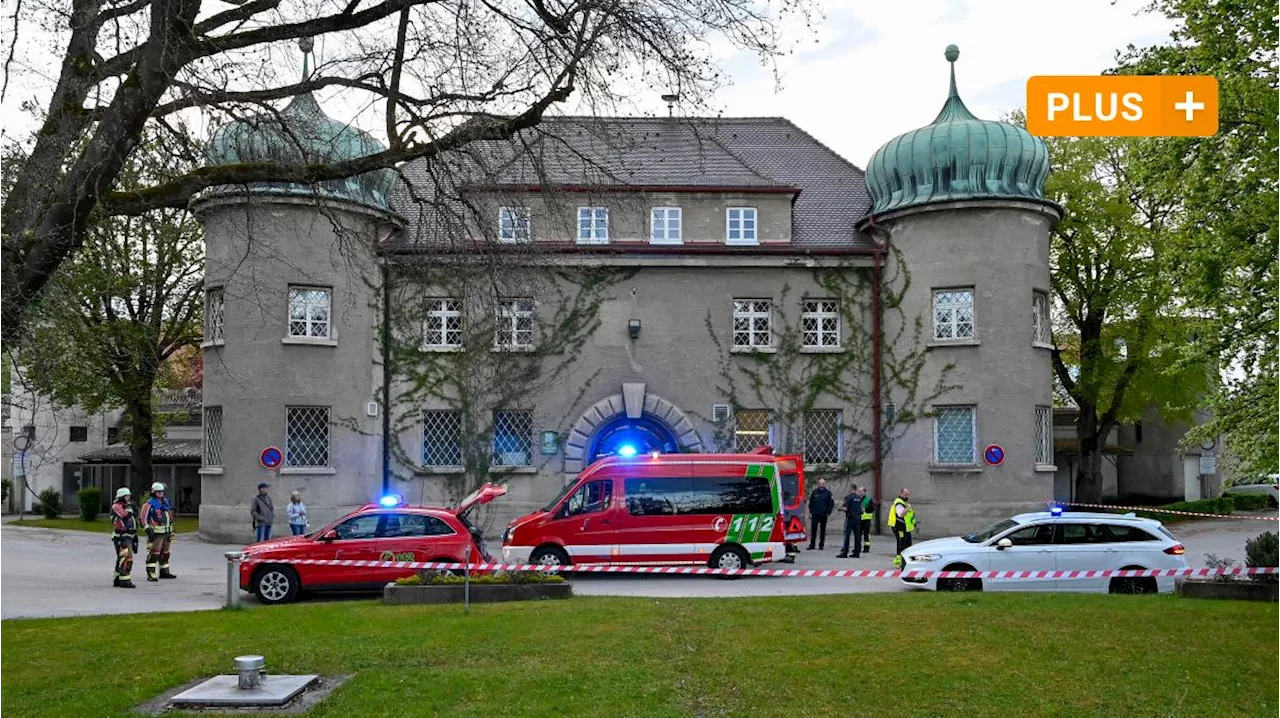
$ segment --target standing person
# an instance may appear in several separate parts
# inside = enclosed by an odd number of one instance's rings
[[[896,554],[894,560],[895,568],[901,568],[903,564],[902,552],[912,545],[912,535],[916,527],[916,519],[914,511],[910,503],[910,493],[908,489],[903,488],[891,506],[888,519],[889,525],[896,538]]]
[[[146,566],[147,580],[153,582],[162,579],[172,579],[177,577],[170,572],[169,562],[171,541],[173,530],[173,507],[167,496],[166,488],[163,483],[157,482],[151,485],[151,496],[142,508],[141,522],[147,537],[147,547],[148,553]]]
[[[271,537],[271,531],[274,520],[274,508],[269,492],[270,484],[262,481],[258,486],[258,491],[253,500],[251,511],[251,516],[256,535],[256,542],[268,541]]]
[[[826,485],[825,479],[819,479],[818,485],[811,494],[809,498],[809,509],[811,517],[811,528],[809,550],[814,550],[816,541],[818,550],[823,550],[825,546],[825,537],[828,517],[835,507],[834,497]]]
[[[112,542],[116,552],[113,587],[128,588],[136,588],[130,577],[133,559],[138,547],[137,524],[133,509],[130,502],[131,492],[127,486],[117,490],[115,499],[110,509],[113,528]]]
[[[853,557],[857,558],[860,554],[860,544],[861,540],[860,531],[861,502],[858,493],[859,489],[856,484],[852,484],[849,490],[842,500],[842,505],[838,510],[845,514],[844,524],[843,545],[836,558],[847,558],[849,554],[851,535],[853,538],[854,550]]]
[[[290,502],[286,507],[286,512],[292,535],[302,535],[306,533],[306,529],[308,525],[307,508],[301,499],[301,495],[299,491],[293,491],[290,496]]]
[[[874,519],[875,507],[874,501],[871,497],[867,495],[865,488],[859,489],[860,508],[861,512],[859,536],[860,535],[861,551],[869,554],[870,548],[870,535],[872,520]],[[855,548],[855,558],[860,554]]]

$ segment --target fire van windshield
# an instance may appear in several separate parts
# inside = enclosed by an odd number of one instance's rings
[[[542,509],[548,512],[552,511],[555,507],[578,483],[576,479],[575,479],[564,486],[560,492]]]

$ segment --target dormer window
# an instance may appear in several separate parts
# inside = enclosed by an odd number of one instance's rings
[[[732,207],[727,209],[727,225],[726,244],[737,245],[758,245],[757,224],[757,209],[753,207]]]
[[[531,237],[531,213],[529,207],[499,207],[499,241],[506,243],[519,243],[528,242]]]

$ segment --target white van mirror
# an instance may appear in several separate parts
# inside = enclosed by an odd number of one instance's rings
[[[1001,538],[997,543],[997,550],[1003,550],[1012,547],[1013,545],[1012,541],[1008,538]]]

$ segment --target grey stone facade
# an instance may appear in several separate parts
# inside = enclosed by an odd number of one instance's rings
[[[209,288],[221,293],[219,337],[205,346],[205,409],[221,411],[215,457],[206,445],[200,526],[209,538],[248,540],[248,504],[259,481],[269,479],[281,504],[290,490],[302,490],[315,527],[379,497],[382,490],[383,414],[390,411],[390,489],[414,503],[448,503],[481,479],[507,482],[511,491],[481,519],[494,534],[511,518],[544,505],[594,455],[619,449],[601,438],[639,423],[673,450],[708,451],[766,441],[780,449],[834,457],[829,467],[810,459],[810,480],[826,475],[840,492],[851,481],[879,488],[886,503],[902,485],[912,489],[925,536],[957,532],[1053,498],[1053,466],[1035,463],[1036,407],[1051,405],[1049,351],[1032,343],[1032,293],[1049,289],[1048,235],[1057,213],[1048,203],[985,198],[923,204],[873,218],[862,172],[784,120],[601,120],[611,133],[644,132],[625,158],[633,181],[586,189],[559,175],[552,183],[512,179],[512,162],[445,197],[429,192],[433,168],[410,165],[403,172],[420,191],[399,194],[391,213],[368,204],[279,193],[215,194],[194,205],[206,228]],[[382,402],[382,261],[390,266],[393,314],[419,302],[456,297],[461,323],[495,320],[502,297],[527,297],[539,323],[549,321],[567,300],[555,283],[536,279],[560,269],[619,272],[590,311],[597,324],[582,345],[549,353],[545,361],[563,369],[553,382],[533,382],[499,406],[462,398],[464,380],[483,376],[492,344],[474,348],[477,376],[449,377],[426,399],[397,358],[389,407]],[[464,409],[492,418],[493,411],[523,411],[518,433],[492,431],[493,457],[519,466],[490,467],[482,478],[428,457],[424,445],[452,441],[439,413]],[[895,356],[919,355],[919,379],[884,376],[876,401],[871,280],[876,262],[885,262],[885,276],[911,277],[899,304],[884,312],[884,335],[906,343],[918,321],[926,345],[888,347]],[[783,335],[802,336],[804,301],[832,298],[825,278],[837,277],[851,301],[840,308],[840,346],[786,351]],[[975,454],[966,466],[937,466],[932,411],[935,406],[974,406],[976,413]],[[972,288],[975,335],[967,341],[931,342],[934,288]],[[609,240],[590,244],[575,241],[579,207],[609,208]],[[890,405],[917,420],[895,428],[882,463],[874,455],[876,408]],[[650,242],[651,207],[682,208],[680,244]],[[499,207],[529,208],[529,242],[502,242]],[[312,304],[291,316],[289,287],[325,289],[330,305],[318,330]],[[729,209],[755,208],[756,242],[734,244],[728,233]],[[734,349],[735,335],[764,315],[771,316],[769,347]],[[459,292],[448,267],[488,267],[474,288]],[[768,359],[796,385],[751,386]],[[271,472],[258,463],[266,446],[282,448],[287,465]],[[981,447],[1001,443],[1009,454],[1001,467],[983,465]],[[745,425],[751,410],[773,411],[768,429]],[[325,433],[287,426],[292,415],[313,423],[322,414]],[[424,265],[447,274],[438,284],[407,268]],[[393,322],[394,343],[424,341]],[[835,378],[841,391],[808,391]],[[547,454],[542,452],[542,433],[555,432]],[[442,229],[447,213],[464,220]],[[306,338],[290,338],[295,320]]]

